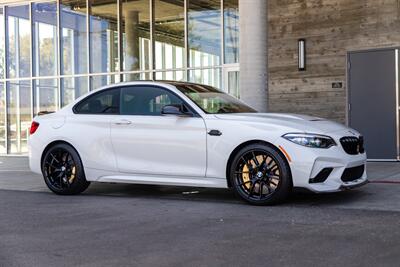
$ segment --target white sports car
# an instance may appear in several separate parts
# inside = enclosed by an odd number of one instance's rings
[[[287,114],[260,113],[236,99],[210,86],[180,82],[129,82],[105,87],[81,97],[71,104],[56,112],[35,117],[30,129],[29,149],[30,167],[34,172],[42,173],[49,189],[58,194],[77,194],[83,192],[91,181],[221,188],[233,188],[239,197],[253,204],[271,204],[284,200],[294,186],[317,192],[332,192],[352,188],[367,183],[365,166],[366,160],[362,137],[358,132],[343,125],[315,117]]]

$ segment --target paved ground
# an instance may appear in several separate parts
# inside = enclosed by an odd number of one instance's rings
[[[0,162],[0,266],[223,266],[400,266],[400,163],[370,163],[368,167],[369,177],[373,182],[357,190],[335,194],[320,195],[296,193],[283,205],[271,207],[256,207],[247,205],[238,200],[227,190],[131,185],[93,184],[87,192],[79,196],[68,197],[58,196],[48,192],[40,176],[30,173],[27,167],[26,158],[14,158],[2,157]]]

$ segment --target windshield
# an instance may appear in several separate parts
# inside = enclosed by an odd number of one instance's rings
[[[253,113],[257,111],[250,107],[245,104],[239,100],[229,95],[224,93],[213,87],[204,85],[192,84],[175,84],[176,88],[186,95],[188,97],[198,106],[205,112],[211,114],[236,113]]]

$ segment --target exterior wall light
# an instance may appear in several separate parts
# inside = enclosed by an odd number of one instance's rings
[[[299,39],[298,42],[298,67],[299,71],[305,71],[306,69],[306,53],[305,49],[306,49],[305,39]]]

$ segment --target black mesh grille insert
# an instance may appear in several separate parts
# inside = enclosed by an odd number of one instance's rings
[[[363,165],[359,165],[361,166],[358,166],[350,168],[346,168],[342,175],[341,180],[345,182],[353,181],[361,178],[364,172],[365,168],[365,166]]]
[[[331,173],[333,169],[334,168],[324,168],[313,178],[309,179],[309,182],[312,183],[321,183],[325,181],[329,176]]]
[[[360,153],[364,153],[364,141],[362,136],[359,137],[359,138],[352,136],[345,136],[347,137],[342,137],[340,140],[340,142],[345,152],[352,155],[356,155]]]

